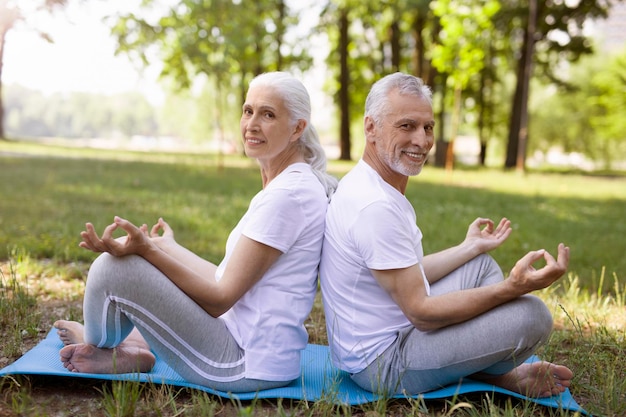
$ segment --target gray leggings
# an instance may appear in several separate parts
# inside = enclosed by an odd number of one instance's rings
[[[85,342],[103,348],[111,348],[120,344],[129,334],[135,326],[145,339],[154,353],[187,381],[222,391],[235,392],[252,392],[286,385],[291,381],[263,381],[244,378],[244,353],[232,336],[223,321],[208,314],[155,267],[139,256],[114,257],[108,254],[101,254],[90,267],[84,299]]]
[[[553,323],[551,314],[543,302],[535,296],[526,295],[493,309],[471,320],[434,331],[422,332],[411,326],[398,333],[397,339],[389,348],[364,370],[352,376],[353,381],[366,390],[391,394],[402,393],[417,394],[458,382],[464,377],[475,375],[500,375],[508,372],[528,359],[549,336]],[[432,285],[431,290],[432,295],[493,284],[503,279],[501,269],[489,255],[481,255]]]

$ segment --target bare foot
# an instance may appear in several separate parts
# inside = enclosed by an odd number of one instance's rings
[[[567,367],[543,361],[528,363],[524,363],[506,374],[487,379],[486,381],[511,391],[535,398],[548,397],[562,393],[570,386],[573,372]]]
[[[54,323],[54,327],[58,329],[57,333],[65,346],[60,351],[60,359],[64,367],[72,372],[91,373],[118,373],[149,372],[154,365],[156,359],[150,350],[149,345],[135,327],[124,341],[114,348],[100,348],[84,342],[84,327],[80,322],[59,320]]]
[[[130,346],[123,342],[113,349],[97,348],[96,346],[83,343],[77,344],[69,344],[60,350],[60,358],[65,368],[72,372],[104,374],[115,374],[141,372],[149,372],[155,363],[155,357],[149,350],[135,346]]]
[[[65,346],[66,345],[84,343],[83,335],[84,333],[84,326],[80,323],[75,321],[57,320],[53,325],[57,330],[57,334]]]

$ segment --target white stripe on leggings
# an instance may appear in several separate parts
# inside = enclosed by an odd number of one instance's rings
[[[202,362],[219,369],[225,369],[234,368],[241,365],[246,361],[243,357],[235,362],[229,363],[220,363],[212,360],[203,355],[182,339],[181,340],[173,330],[157,317],[141,306],[131,301],[115,296],[108,296],[105,305],[103,321],[106,324],[106,307],[112,302],[131,307],[139,311],[155,322],[163,330],[175,339],[179,340],[181,344],[194,356]],[[201,377],[218,382],[229,382],[238,380],[244,377],[244,373],[226,377],[215,376],[205,372],[184,355],[174,346],[168,342],[155,330],[137,316],[125,312],[125,314],[130,315],[157,339],[161,343],[180,358]],[[116,342],[121,333],[120,316],[121,312],[116,307],[115,322]],[[103,326],[103,334],[106,334],[106,326]]]

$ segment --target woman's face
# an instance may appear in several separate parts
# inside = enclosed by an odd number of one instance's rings
[[[271,87],[263,86],[257,86],[249,88],[243,108],[240,125],[245,152],[248,157],[255,158],[261,161],[270,161],[279,156],[289,148],[291,144],[298,140],[302,133],[301,123],[295,123],[291,121],[291,116],[282,98]]]

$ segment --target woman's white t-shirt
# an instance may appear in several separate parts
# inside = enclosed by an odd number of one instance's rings
[[[318,268],[323,238],[325,215],[329,201],[323,187],[307,163],[297,163],[291,165],[275,178],[251,200],[248,210],[231,233],[226,243],[226,253],[216,272],[216,280],[221,279],[236,243],[241,235],[279,250],[283,253],[262,278],[228,311],[221,316],[239,345],[245,352],[245,378],[275,381],[288,381],[300,377],[300,354],[308,342],[308,335],[303,323],[311,311],[317,287]]]

